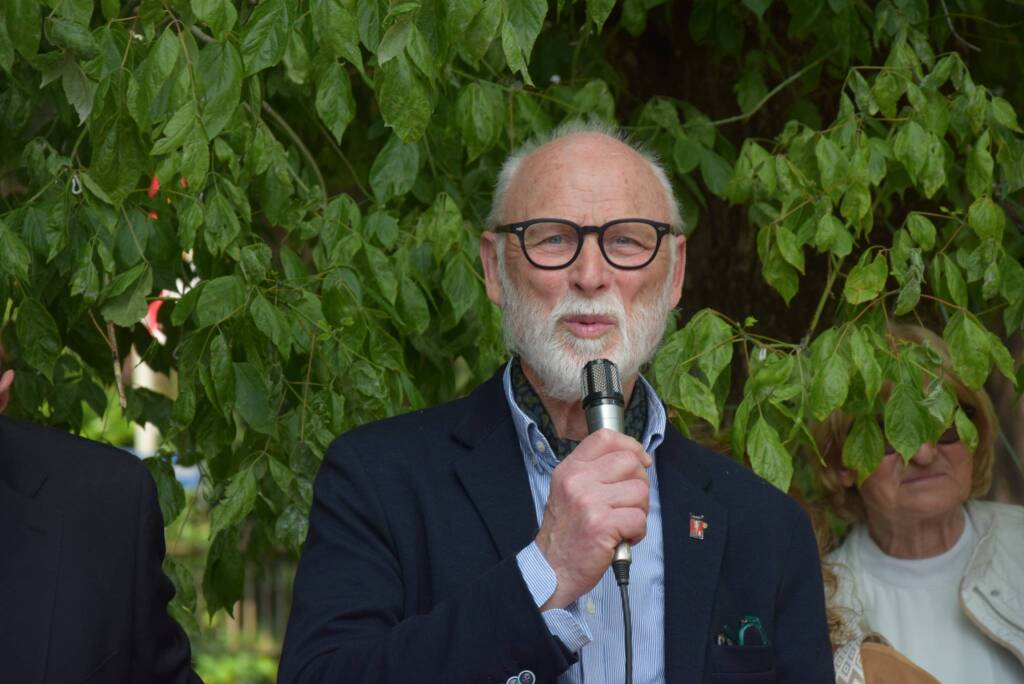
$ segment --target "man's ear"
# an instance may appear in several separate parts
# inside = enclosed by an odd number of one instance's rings
[[[683,235],[678,235],[672,241],[672,247],[675,251],[675,264],[672,276],[672,306],[675,307],[679,303],[685,278],[686,256],[686,237]]]
[[[484,273],[486,291],[489,299],[500,308],[503,304],[503,292],[499,275],[497,241],[503,237],[489,231],[482,234],[480,240],[480,257]]]

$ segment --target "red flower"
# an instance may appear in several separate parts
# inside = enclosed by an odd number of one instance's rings
[[[158,177],[154,175],[152,178],[149,186],[148,195],[151,198],[155,197],[158,192],[160,188],[160,183]]]
[[[155,221],[159,219],[159,217],[158,213],[154,210],[150,210],[147,215],[147,218],[152,221]]]
[[[180,179],[180,185],[183,189],[187,188],[188,183],[186,179],[183,175]]]

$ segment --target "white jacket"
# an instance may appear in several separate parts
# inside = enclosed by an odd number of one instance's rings
[[[971,500],[965,508],[979,539],[960,585],[961,606],[971,621],[984,635],[1007,649],[1024,665],[1024,506]],[[858,596],[856,579],[862,572],[857,554],[852,552],[852,544],[845,544],[827,556],[827,561],[833,565],[839,580],[834,602],[854,634],[856,643],[872,631],[863,621],[862,602]]]

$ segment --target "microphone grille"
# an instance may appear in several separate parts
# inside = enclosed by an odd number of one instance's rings
[[[583,370],[583,396],[586,397],[596,393],[602,395],[622,394],[621,379],[617,368],[614,363],[606,359],[597,359],[587,363]]]

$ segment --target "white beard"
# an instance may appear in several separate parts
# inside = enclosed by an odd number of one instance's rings
[[[671,280],[667,279],[654,301],[647,303],[636,303],[632,315],[627,318],[623,303],[618,296],[610,293],[598,298],[587,298],[571,292],[561,299],[550,313],[545,314],[539,302],[528,300],[508,276],[502,250],[498,252],[499,277],[503,291],[503,312],[502,323],[505,343],[511,352],[517,353],[538,377],[543,394],[557,400],[573,401],[581,398],[581,371],[587,362],[600,358],[609,359],[618,367],[623,384],[638,374],[640,367],[652,358],[664,334],[668,315],[671,310]],[[615,320],[614,329],[600,338],[579,338],[560,324],[561,319],[572,316],[606,316]]]

